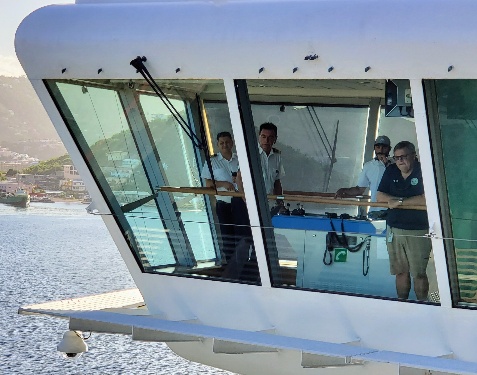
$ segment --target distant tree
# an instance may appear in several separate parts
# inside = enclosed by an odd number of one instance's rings
[[[36,165],[27,168],[23,170],[24,173],[33,174],[49,175],[53,174],[58,170],[62,170],[63,165],[72,165],[72,161],[68,154],[66,154],[60,157],[51,159],[43,161]]]
[[[13,169],[9,169],[6,174],[6,177],[14,177],[18,172],[18,171]]]

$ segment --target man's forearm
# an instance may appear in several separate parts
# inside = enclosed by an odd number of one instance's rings
[[[405,197],[393,196],[389,194],[378,191],[377,196],[377,201],[380,202],[387,203],[389,208],[396,208],[400,206],[408,206],[421,205],[425,205],[425,196],[421,195],[410,197]]]
[[[361,195],[363,195],[366,189],[366,187],[362,187],[356,186],[355,187],[345,188],[341,188],[336,192],[335,197],[339,197],[343,198],[350,197],[355,197]]]
[[[379,191],[378,190],[376,198],[377,202],[389,202],[389,200],[397,198],[389,194]]]
[[[410,197],[408,197],[403,199],[403,205],[425,205],[426,203],[424,194],[416,196]]]
[[[206,187],[219,188],[224,188],[229,189],[231,185],[231,183],[227,181],[215,181],[215,187],[213,181],[210,179],[206,179]]]

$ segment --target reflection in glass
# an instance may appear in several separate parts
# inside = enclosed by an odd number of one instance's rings
[[[217,80],[199,81],[160,81],[163,90],[176,111],[174,116],[143,81],[125,83],[121,81],[45,81],[51,93],[91,171],[120,226],[133,253],[144,272],[149,272],[200,277],[227,278],[250,283],[259,283],[256,259],[250,268],[250,259],[245,259],[241,272],[232,276],[222,256],[223,239],[219,236],[221,227],[217,224],[213,192],[203,191],[196,194],[194,189],[203,189],[201,170],[211,150],[200,139],[211,139],[215,131],[231,130],[223,83]],[[177,116],[183,117],[183,126],[178,125]]]
[[[67,119],[72,131],[88,160],[96,178],[102,187],[116,214],[121,216],[126,236],[137,258],[141,260],[145,252],[150,256],[157,243],[151,241],[150,233],[165,230],[160,220],[146,221],[131,213],[139,213],[144,214],[146,210],[148,216],[160,218],[153,200],[146,205],[135,209],[124,216],[120,209],[138,200],[152,195],[152,190],[142,163],[132,134],[118,92],[105,87],[96,87],[60,82],[56,86],[52,83],[50,87],[57,95],[56,99],[62,104],[61,109]],[[166,241],[161,244],[161,259],[171,264],[172,252],[169,243]]]
[[[390,274],[388,253],[386,243],[386,230],[385,221],[381,220],[372,222],[366,221],[359,222],[351,220],[331,219],[324,216],[320,217],[308,217],[276,216],[272,218],[275,229],[275,234],[280,262],[280,266],[288,270],[287,285],[317,290],[392,298],[396,298],[395,277]],[[429,302],[439,302],[439,296],[435,274],[433,259],[431,258],[427,270],[430,285],[428,297]],[[409,300],[416,300],[415,292],[411,290]],[[289,271],[296,270],[294,275]]]
[[[393,145],[402,140],[416,141],[416,132],[411,110],[399,111],[401,98],[412,109],[410,90],[406,91],[406,97],[399,97],[392,117],[385,117],[383,112],[386,102],[386,80],[248,80],[246,84],[252,112],[255,136],[261,123],[271,122],[278,126],[278,136],[275,147],[280,150],[285,172],[281,180],[284,192],[280,207],[272,207],[269,213],[262,206],[260,214],[262,221],[273,227],[273,235],[265,233],[267,254],[269,258],[272,285],[294,287],[330,292],[397,298],[395,278],[390,272],[386,240],[386,229],[385,220],[367,220],[365,215],[366,201],[359,202],[362,209],[358,210],[358,204],[343,199],[335,200],[335,193],[340,187],[356,186],[363,164],[374,157],[374,141],[377,135],[387,135],[393,139]],[[255,182],[259,179],[261,166],[251,159],[251,166]],[[429,302],[439,302],[437,287],[433,287],[435,298]],[[403,87],[409,88],[409,80],[399,80]],[[435,272],[432,267],[429,271],[429,278],[435,280]],[[278,268],[272,261],[278,256]],[[409,300],[417,300],[412,291]],[[243,127],[249,130],[249,123]]]
[[[336,191],[339,187],[348,185],[356,181],[360,169],[366,132],[367,107],[336,107],[308,105],[304,106],[287,106],[283,113],[278,106],[263,104],[253,104],[252,108],[257,135],[260,124],[267,121],[272,121],[278,127],[278,135],[275,147],[282,152],[285,174],[282,178],[282,184],[285,190],[316,192],[323,192]]]
[[[71,123],[75,123],[74,131],[81,132],[81,136],[88,147],[89,154],[94,158],[102,176],[106,179],[113,193],[120,203],[127,203],[130,199],[130,195],[150,195],[151,191],[132,136],[122,106],[118,93],[114,91],[97,87],[90,87],[61,83],[57,83],[59,93],[67,103]]]
[[[419,157],[417,137],[415,127],[415,122],[414,118],[408,117],[385,117],[383,108],[380,112],[378,130],[378,135],[385,135],[389,137],[391,142],[391,147],[393,147],[398,143],[402,141],[409,141],[416,146],[416,152]]]
[[[473,188],[477,182],[477,176],[473,171],[477,162],[477,155],[473,152],[465,152],[475,148],[477,136],[477,113],[475,103],[477,92],[477,80],[436,80],[435,85],[438,117],[437,124],[441,144],[439,145],[438,156],[442,158],[445,186],[441,190],[447,192],[448,210],[450,218],[450,227],[446,236],[453,239],[446,242],[446,249],[449,259],[455,259],[455,266],[450,268],[451,275],[456,273],[457,279],[456,285],[451,284],[454,289],[454,296],[462,303],[477,304],[477,246],[477,191]],[[430,98],[431,92],[426,92],[426,96]]]

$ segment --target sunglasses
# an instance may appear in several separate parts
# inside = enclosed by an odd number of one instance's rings
[[[407,159],[407,157],[411,154],[404,154],[406,155],[394,156],[393,155],[393,159],[396,161],[402,161],[406,159]]]

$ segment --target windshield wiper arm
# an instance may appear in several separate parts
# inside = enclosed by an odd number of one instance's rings
[[[203,133],[202,135],[204,139],[201,141],[193,131],[190,125],[181,115],[170,101],[158,84],[155,81],[143,63],[148,59],[144,56],[138,56],[129,63],[143,76],[143,77],[158,96],[192,142],[195,147],[205,151],[206,162],[210,171],[213,185],[216,186],[215,178],[206,141],[205,140],[204,126],[202,116],[199,117],[200,124],[200,128]],[[126,212],[134,209],[146,203],[157,196],[157,193],[138,201],[134,202],[127,205],[123,206],[123,211]],[[196,93],[196,100],[200,111],[200,103],[198,95]]]
[[[142,57],[138,56],[129,63],[141,74],[157,95],[162,101],[171,114],[175,119],[189,138],[190,138],[195,147],[197,147],[200,149],[204,149],[204,145],[194,132],[192,130],[189,124],[181,115],[170,101],[163,91],[155,81],[143,63],[148,59],[144,56]]]

